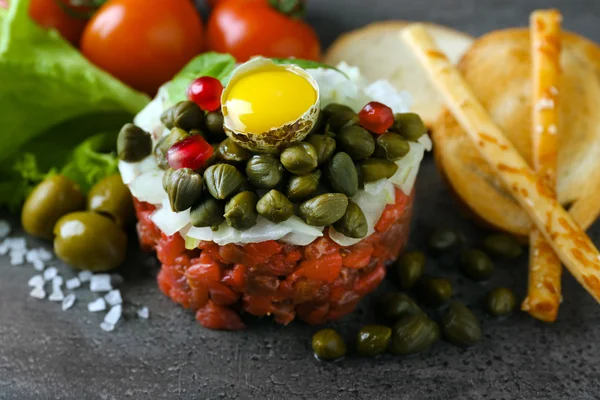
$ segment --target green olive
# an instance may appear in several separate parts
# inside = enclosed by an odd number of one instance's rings
[[[46,239],[53,239],[53,229],[56,223],[62,216],[71,212],[84,209],[85,205],[85,199],[79,187],[71,180],[61,175],[53,175],[44,180],[34,188],[27,198],[21,212],[21,220],[23,228],[30,235]]]
[[[59,219],[54,228],[54,250],[58,258],[76,268],[96,272],[108,271],[114,269],[124,262],[127,248],[127,235],[112,219],[97,213],[89,211],[80,211],[65,215]]]
[[[246,181],[243,176],[234,166],[227,164],[216,164],[207,168],[204,172],[204,180],[206,187],[211,195],[215,198],[220,200],[225,199],[237,191],[240,186]]]
[[[482,333],[480,323],[474,315],[464,304],[455,301],[450,304],[448,308],[442,316],[442,327],[445,337],[452,343],[461,346],[471,346],[482,340]]]
[[[204,113],[197,104],[191,101],[181,101],[161,114],[161,120],[168,129],[175,127],[188,131],[195,129],[202,129],[204,118]]]
[[[320,165],[327,161],[332,156],[336,149],[336,141],[331,137],[319,134],[314,134],[307,137],[306,142],[310,143],[316,150],[318,163]]]
[[[392,126],[389,130],[398,133],[407,140],[412,141],[417,141],[421,136],[428,131],[419,115],[414,113],[400,113],[395,115],[395,120]]]
[[[516,299],[513,293],[510,289],[506,288],[499,287],[494,289],[489,292],[485,298],[484,303],[485,308],[490,315],[497,316],[503,316],[509,314],[513,311],[516,306]]]
[[[190,212],[191,224],[196,227],[211,227],[219,225],[226,220],[224,216],[225,208],[225,202],[221,200],[218,200],[209,195],[205,194],[200,201],[191,208]]]
[[[307,224],[315,226],[328,226],[334,223],[343,217],[346,211],[348,204],[348,199],[346,195],[339,193],[330,193],[317,196],[302,203],[299,208],[299,215]]]
[[[282,180],[284,175],[284,171],[283,167],[278,159],[272,155],[268,154],[258,154],[260,155],[255,155],[246,163],[246,174],[250,183],[256,188],[267,189],[275,188]]]
[[[214,112],[209,112],[205,115],[204,124],[206,128],[208,138],[213,142],[221,141],[225,139],[226,135],[224,129],[224,119],[223,114],[219,111],[212,111]]]
[[[442,253],[450,251],[460,246],[462,242],[460,233],[453,229],[443,227],[435,230],[432,234],[429,239],[429,246],[434,252],[438,253]]]
[[[358,353],[365,356],[375,356],[384,353],[388,347],[391,340],[392,333],[392,329],[389,327],[381,325],[366,325],[359,330],[357,337],[357,342],[356,344]]]
[[[150,134],[133,124],[129,123],[123,126],[118,135],[117,142],[117,153],[119,159],[128,162],[137,162],[143,159],[152,153],[152,140]]]
[[[244,191],[235,195],[226,203],[224,216],[228,224],[232,227],[238,230],[246,230],[252,228],[256,223],[258,215],[256,209],[258,198],[253,192],[248,191]]]
[[[349,126],[341,129],[340,133],[337,136],[337,141],[340,148],[351,156],[355,160],[361,160],[369,157],[375,152],[375,141],[371,133],[365,129],[359,126]]]
[[[288,220],[294,213],[294,206],[288,198],[280,192],[276,190],[271,190],[262,197],[258,202],[256,207],[258,214],[275,223],[279,223]]]
[[[345,213],[342,218],[333,224],[334,228],[339,232],[349,237],[358,239],[359,238],[364,238],[368,232],[368,224],[365,216],[361,208],[357,204],[352,201],[348,201],[348,205]]]
[[[188,168],[175,169],[171,168],[163,175],[163,186],[168,195],[172,211],[177,212],[181,212],[191,207],[201,198],[203,189],[203,179],[201,175]]]
[[[154,150],[154,155],[160,168],[165,170],[169,168],[169,165],[167,160],[166,155],[169,149],[176,143],[190,137],[189,133],[179,128],[173,128],[168,135],[163,136],[158,142]]]
[[[498,233],[487,236],[484,240],[483,245],[485,250],[491,255],[502,259],[511,260],[518,258],[523,252],[521,245],[514,236],[504,233]]]
[[[286,148],[280,155],[280,160],[284,167],[290,172],[297,175],[304,175],[309,173],[317,167],[318,163],[318,156],[314,147],[310,143],[304,142],[300,142],[292,145]]]
[[[462,252],[460,257],[462,270],[468,277],[476,281],[482,281],[487,279],[494,273],[494,265],[488,256],[482,251],[474,249],[470,249]]]
[[[417,314],[422,312],[422,311],[413,299],[404,293],[396,292],[384,294],[379,300],[379,307],[381,315],[386,319],[394,321],[406,316]]]
[[[375,153],[377,157],[384,158],[391,161],[395,161],[405,156],[410,150],[410,144],[400,135],[392,132],[388,132],[378,136],[376,142],[376,149]]]
[[[314,334],[312,340],[312,346],[314,353],[319,359],[332,361],[345,356],[347,349],[346,343],[338,333],[332,329],[323,329]]]
[[[399,284],[402,289],[411,289],[422,276],[425,269],[425,255],[421,252],[417,251],[405,252],[398,260],[395,269]]]
[[[130,220],[133,214],[133,206],[132,197],[128,187],[124,184],[120,175],[116,174],[104,178],[93,186],[88,194],[87,207],[88,211],[93,211],[107,215],[114,219],[120,227],[125,227]]]
[[[437,323],[428,318],[424,313],[419,313],[408,316],[402,318],[395,323],[392,329],[392,338],[389,349],[393,354],[406,355],[419,353],[427,350],[441,338],[440,329]]]
[[[317,190],[321,177],[321,170],[316,170],[311,173],[306,175],[292,177],[287,184],[286,194],[289,199],[293,201],[301,201],[313,195]]]
[[[395,163],[388,160],[376,158],[371,158],[362,161],[357,165],[362,182],[366,183],[378,181],[382,179],[389,179],[397,172],[398,167]]]
[[[219,159],[230,162],[236,163],[240,162],[244,162],[248,160],[252,157],[252,152],[249,150],[244,148],[231,139],[227,138],[218,145],[217,151]]]
[[[423,302],[428,305],[436,307],[441,305],[447,301],[453,294],[452,286],[451,282],[444,278],[426,277],[420,280],[418,287],[419,294]]]
[[[327,163],[327,177],[329,184],[334,192],[339,192],[351,197],[355,196],[358,192],[359,186],[357,170],[351,158],[347,153],[339,152]]]

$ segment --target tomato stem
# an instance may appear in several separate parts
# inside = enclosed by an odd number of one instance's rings
[[[306,7],[305,0],[269,0],[270,5],[278,11],[288,16],[295,18],[302,18],[306,13]]]

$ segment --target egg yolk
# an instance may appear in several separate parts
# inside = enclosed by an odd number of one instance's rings
[[[297,120],[317,101],[317,91],[307,79],[291,71],[284,69],[268,69],[250,73],[240,78],[234,82],[226,98],[227,113],[240,125],[237,129],[246,133],[263,133],[272,129]]]

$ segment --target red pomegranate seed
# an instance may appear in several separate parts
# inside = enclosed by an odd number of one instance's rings
[[[194,135],[175,144],[167,151],[167,159],[168,163],[171,167],[176,169],[185,168],[189,168],[193,170],[199,169],[213,154],[213,148],[209,143],[205,141],[203,137],[199,135]]]
[[[221,104],[221,96],[223,89],[221,82],[217,79],[209,76],[205,76],[196,79],[190,84],[187,90],[187,98],[197,104],[202,110],[209,111],[214,111],[220,108]]]
[[[383,134],[391,127],[394,121],[394,116],[390,107],[378,102],[369,102],[359,113],[360,125],[371,132],[378,134]]]

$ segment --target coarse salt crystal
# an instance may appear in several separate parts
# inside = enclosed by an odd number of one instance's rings
[[[48,267],[43,273],[44,280],[49,281],[53,279],[53,278],[57,276],[58,270],[54,267]]]
[[[39,259],[43,261],[51,261],[53,258],[53,253],[50,251],[44,248],[38,248],[37,251]]]
[[[36,260],[40,260],[37,249],[31,249],[26,252],[25,256],[28,263],[32,263]]]
[[[38,271],[43,271],[45,268],[45,263],[41,260],[34,260],[32,263],[35,270]]]
[[[76,298],[75,294],[71,293],[72,294],[68,294],[63,300],[62,305],[62,310],[65,311],[69,309],[74,305]]]
[[[89,282],[93,274],[89,271],[81,271],[80,273],[79,271],[78,277],[81,282]]]
[[[122,314],[122,306],[120,305],[114,305],[106,315],[103,321],[112,325],[116,325],[120,319]]]
[[[49,299],[50,301],[57,302],[61,302],[63,301],[65,296],[64,295],[62,291],[62,290],[54,288],[52,293],[50,294]]]
[[[14,266],[19,266],[24,264],[25,262],[25,258],[23,253],[15,252],[11,252],[10,255],[10,264]]]
[[[21,237],[17,237],[19,238],[9,238],[5,240],[9,248],[14,251],[20,251],[18,250],[25,252],[26,250],[26,242],[25,238]]]
[[[104,297],[106,301],[109,305],[114,306],[121,304],[122,304],[122,297],[120,291],[121,290],[115,289],[117,290],[112,290],[108,293]]]
[[[38,287],[34,287],[32,291],[30,292],[30,296],[35,298],[38,299],[43,299],[46,297],[46,293],[43,287],[44,286],[36,286]]]
[[[109,274],[96,274],[91,277],[90,282],[90,290],[93,292],[107,292],[112,289],[111,282],[111,278]]]
[[[4,240],[1,244],[0,242],[0,255],[4,256],[4,255],[8,254],[9,248],[5,241]]]
[[[103,298],[99,298],[94,301],[90,303],[88,303],[88,311],[91,312],[95,312],[104,311],[106,308],[106,303],[104,299]]]
[[[149,311],[148,307],[143,307],[136,311],[139,318],[144,319],[148,319],[149,317]]]
[[[59,274],[52,279],[52,287],[60,289],[63,283],[64,283],[64,280]]]
[[[0,239],[7,237],[11,230],[11,226],[10,225],[7,221],[3,220],[0,220]]]
[[[42,276],[40,275],[35,275],[31,277],[28,282],[28,286],[35,287],[43,286],[45,282]]]
[[[114,329],[114,325],[111,324],[106,322],[102,322],[100,325],[100,328],[104,331],[108,332],[112,332]]]
[[[67,280],[65,284],[67,289],[72,290],[80,287],[81,285],[79,278],[75,277],[68,280]]]

